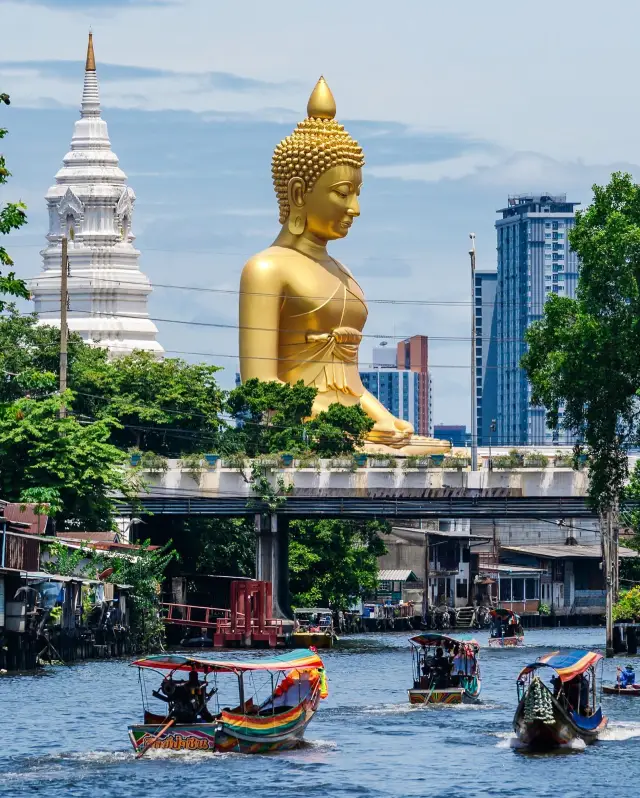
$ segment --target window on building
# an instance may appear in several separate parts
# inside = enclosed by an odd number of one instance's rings
[[[532,578],[527,578],[525,581],[525,588],[526,592],[525,597],[528,600],[534,600],[539,598],[539,589],[540,583],[538,579]]]
[[[467,579],[456,579],[456,598],[462,599],[466,599],[468,596],[468,586]]]
[[[500,586],[500,601],[511,601],[511,580],[507,578],[503,579],[500,579],[499,588]]]
[[[524,578],[514,578],[512,581],[512,601],[524,601]]]

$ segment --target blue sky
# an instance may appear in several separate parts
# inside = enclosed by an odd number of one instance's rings
[[[347,5],[331,1],[298,5],[295,14],[278,12],[275,4],[257,0],[232,3],[209,0],[65,0],[0,2],[0,15],[12,33],[0,53],[0,88],[13,96],[0,121],[11,130],[3,145],[13,177],[0,196],[0,202],[21,197],[29,206],[29,226],[12,238],[10,248],[20,276],[37,274],[46,228],[44,196],[68,147],[80,100],[87,30],[93,28],[103,110],[113,146],[137,196],[134,224],[142,267],[154,283],[186,284],[234,291],[245,259],[269,244],[279,230],[269,169],[272,148],[304,116],[308,95],[319,75],[324,73],[336,97],[339,119],[364,147],[366,160],[361,216],[345,241],[335,243],[331,253],[351,267],[370,299],[468,300],[468,232],[476,231],[479,267],[495,266],[494,214],[510,194],[539,190],[567,193],[570,199],[588,203],[592,182],[604,182],[616,167],[638,172],[635,40],[640,8],[630,1],[618,0],[617,15],[602,16],[601,5],[589,0],[536,8],[495,0],[490,4],[460,0],[456,5],[407,0],[395,9],[379,0]],[[384,336],[431,335],[436,422],[468,422],[468,344],[444,339],[468,335],[468,309],[449,305],[408,306],[372,303],[366,333]],[[152,317],[234,325],[238,321],[234,294],[173,291],[157,287],[149,304]],[[210,353],[209,360],[225,367],[222,382],[231,386],[237,365],[237,332],[231,329],[160,323],[160,340],[168,350]],[[364,340],[361,361],[369,360],[373,338]]]

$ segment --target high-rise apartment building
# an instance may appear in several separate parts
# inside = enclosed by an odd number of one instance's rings
[[[519,361],[525,351],[524,333],[530,324],[540,318],[546,298],[552,293],[574,298],[578,276],[578,256],[570,250],[566,233],[575,225],[575,207],[579,202],[567,202],[566,195],[528,195],[509,196],[507,207],[497,210],[503,216],[495,222],[497,233],[497,283],[495,320],[497,352],[497,441],[502,445],[548,445],[573,442],[573,437],[561,429],[553,431],[546,426],[544,409],[530,406],[531,389]],[[486,426],[485,412],[481,419]]]
[[[430,435],[433,426],[432,419],[432,383],[428,368],[428,336],[413,336],[398,343],[395,351],[384,342],[373,349],[373,361],[371,370],[359,371],[363,385],[394,415],[411,423],[417,434]]]
[[[491,431],[492,422],[497,420],[498,411],[497,402],[497,347],[495,303],[497,286],[497,270],[479,270],[475,271],[475,305],[476,341],[475,348],[476,414],[478,445],[483,446],[498,442],[497,431]]]

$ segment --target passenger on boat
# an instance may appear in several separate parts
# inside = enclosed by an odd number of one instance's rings
[[[434,666],[436,685],[439,688],[445,688],[449,686],[451,669],[451,663],[448,657],[445,657],[442,647],[437,647],[434,659]]]
[[[635,673],[632,665],[628,664],[624,670],[619,669],[619,674],[618,678],[619,682],[621,688],[625,689],[634,686],[635,682]]]
[[[572,709],[582,715],[589,715],[589,681],[584,673],[575,677],[566,683],[566,691],[567,699]]]
[[[216,692],[215,687],[207,694],[206,683],[199,680],[197,671],[193,670],[189,674],[187,685],[190,695],[190,699],[196,718],[200,718],[206,722],[213,722],[213,717],[207,707],[207,700]]]

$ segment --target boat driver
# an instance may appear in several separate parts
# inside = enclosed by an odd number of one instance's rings
[[[633,666],[629,663],[624,670],[618,669],[619,673],[618,677],[620,686],[623,689],[629,688],[633,688],[635,683],[635,674]]]

